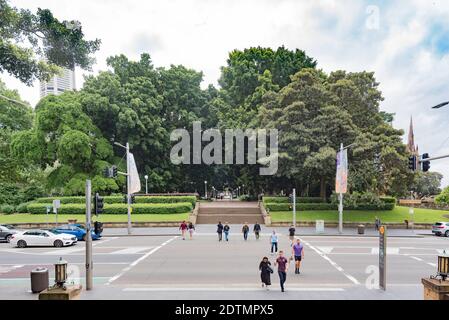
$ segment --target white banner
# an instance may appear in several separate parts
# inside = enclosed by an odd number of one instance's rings
[[[129,152],[129,174],[128,172],[130,179],[130,194],[132,194],[140,191],[141,189],[141,184],[133,154]]]
[[[338,152],[337,155],[337,164],[336,185],[336,193],[347,193],[348,168],[348,162],[347,149],[346,149],[342,151],[344,152]]]

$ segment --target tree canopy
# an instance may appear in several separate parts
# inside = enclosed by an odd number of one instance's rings
[[[30,86],[34,80],[47,80],[59,71],[58,66],[72,69],[76,66],[89,70],[94,61],[92,54],[99,50],[100,40],[85,40],[80,22],[74,21],[60,21],[54,17],[51,11],[47,9],[38,9],[36,13],[23,9],[19,9],[8,4],[8,0],[0,0],[0,72],[5,71]]]

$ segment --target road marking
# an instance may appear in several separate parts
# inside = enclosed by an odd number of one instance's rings
[[[326,247],[321,246],[317,247],[317,249],[326,254],[330,254],[333,251],[334,247]]]
[[[125,288],[121,291],[128,292],[150,292],[173,291],[177,292],[182,291],[206,291],[223,292],[228,291],[235,292],[233,291],[239,292],[244,291],[257,292],[261,291],[264,292],[269,292],[277,289],[266,290],[265,288],[245,287],[158,287],[152,287],[150,288],[146,287],[144,288]],[[310,292],[314,291],[319,292],[341,292],[346,290],[342,288],[338,288],[302,287],[291,287],[286,286],[285,291],[293,291]]]
[[[11,271],[13,271],[17,269],[21,268],[25,265],[11,265],[6,267],[2,267],[2,265],[0,265],[0,274],[5,274]]]
[[[116,255],[129,254],[138,254],[139,252],[151,249],[155,248],[154,247],[154,246],[152,247],[132,247],[119,250],[108,253],[111,254]]]
[[[438,265],[434,263],[426,263],[429,265],[433,267],[436,267]]]
[[[144,255],[130,264],[129,265],[128,267],[124,268],[121,272],[114,276],[110,278],[108,282],[104,285],[109,285],[121,277],[132,268],[155,252],[175,239],[179,237],[180,236],[176,236],[166,241],[161,245],[156,247],[155,248]]]
[[[399,253],[399,249],[401,248],[393,247],[387,247],[387,255],[398,255]],[[371,249],[371,254],[376,255],[380,254],[379,253],[379,247],[375,247]]]
[[[72,254],[76,252],[84,251],[86,249],[84,248],[67,248],[69,249],[54,250],[46,252],[40,253],[38,254],[47,255],[68,255]]]
[[[417,261],[421,261],[422,263],[423,259],[413,256],[411,256],[409,257]]]
[[[335,268],[339,271],[346,277],[355,284],[358,285],[360,285],[360,283],[357,279],[350,275],[345,272],[343,268],[342,268],[325,254],[313,246],[308,243],[308,242],[301,239],[302,243],[303,242],[310,248],[314,251],[320,256],[327,261]]]

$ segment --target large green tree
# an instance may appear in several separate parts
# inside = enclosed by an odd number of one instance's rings
[[[23,9],[19,9],[10,5],[7,0],[0,0],[0,72],[5,71],[28,85],[32,84],[35,79],[46,80],[59,71],[58,66],[72,69],[76,66],[89,70],[94,61],[92,56],[99,48],[100,40],[85,40],[80,22],[74,21],[60,21],[47,9],[39,9],[36,13]]]

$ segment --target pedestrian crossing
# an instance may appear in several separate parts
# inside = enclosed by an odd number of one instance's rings
[[[328,255],[379,255],[379,247],[350,246],[340,246],[336,247],[328,246],[315,246],[321,252]],[[444,250],[440,249],[430,248],[396,247],[387,247],[387,255],[434,255],[443,253]]]
[[[144,254],[154,249],[154,246],[141,246],[125,247],[97,247],[93,249],[94,255],[139,255]],[[41,253],[44,255],[57,255],[61,256],[62,255],[66,256],[75,255],[85,255],[85,248],[83,247],[81,248],[56,249],[48,251]]]

